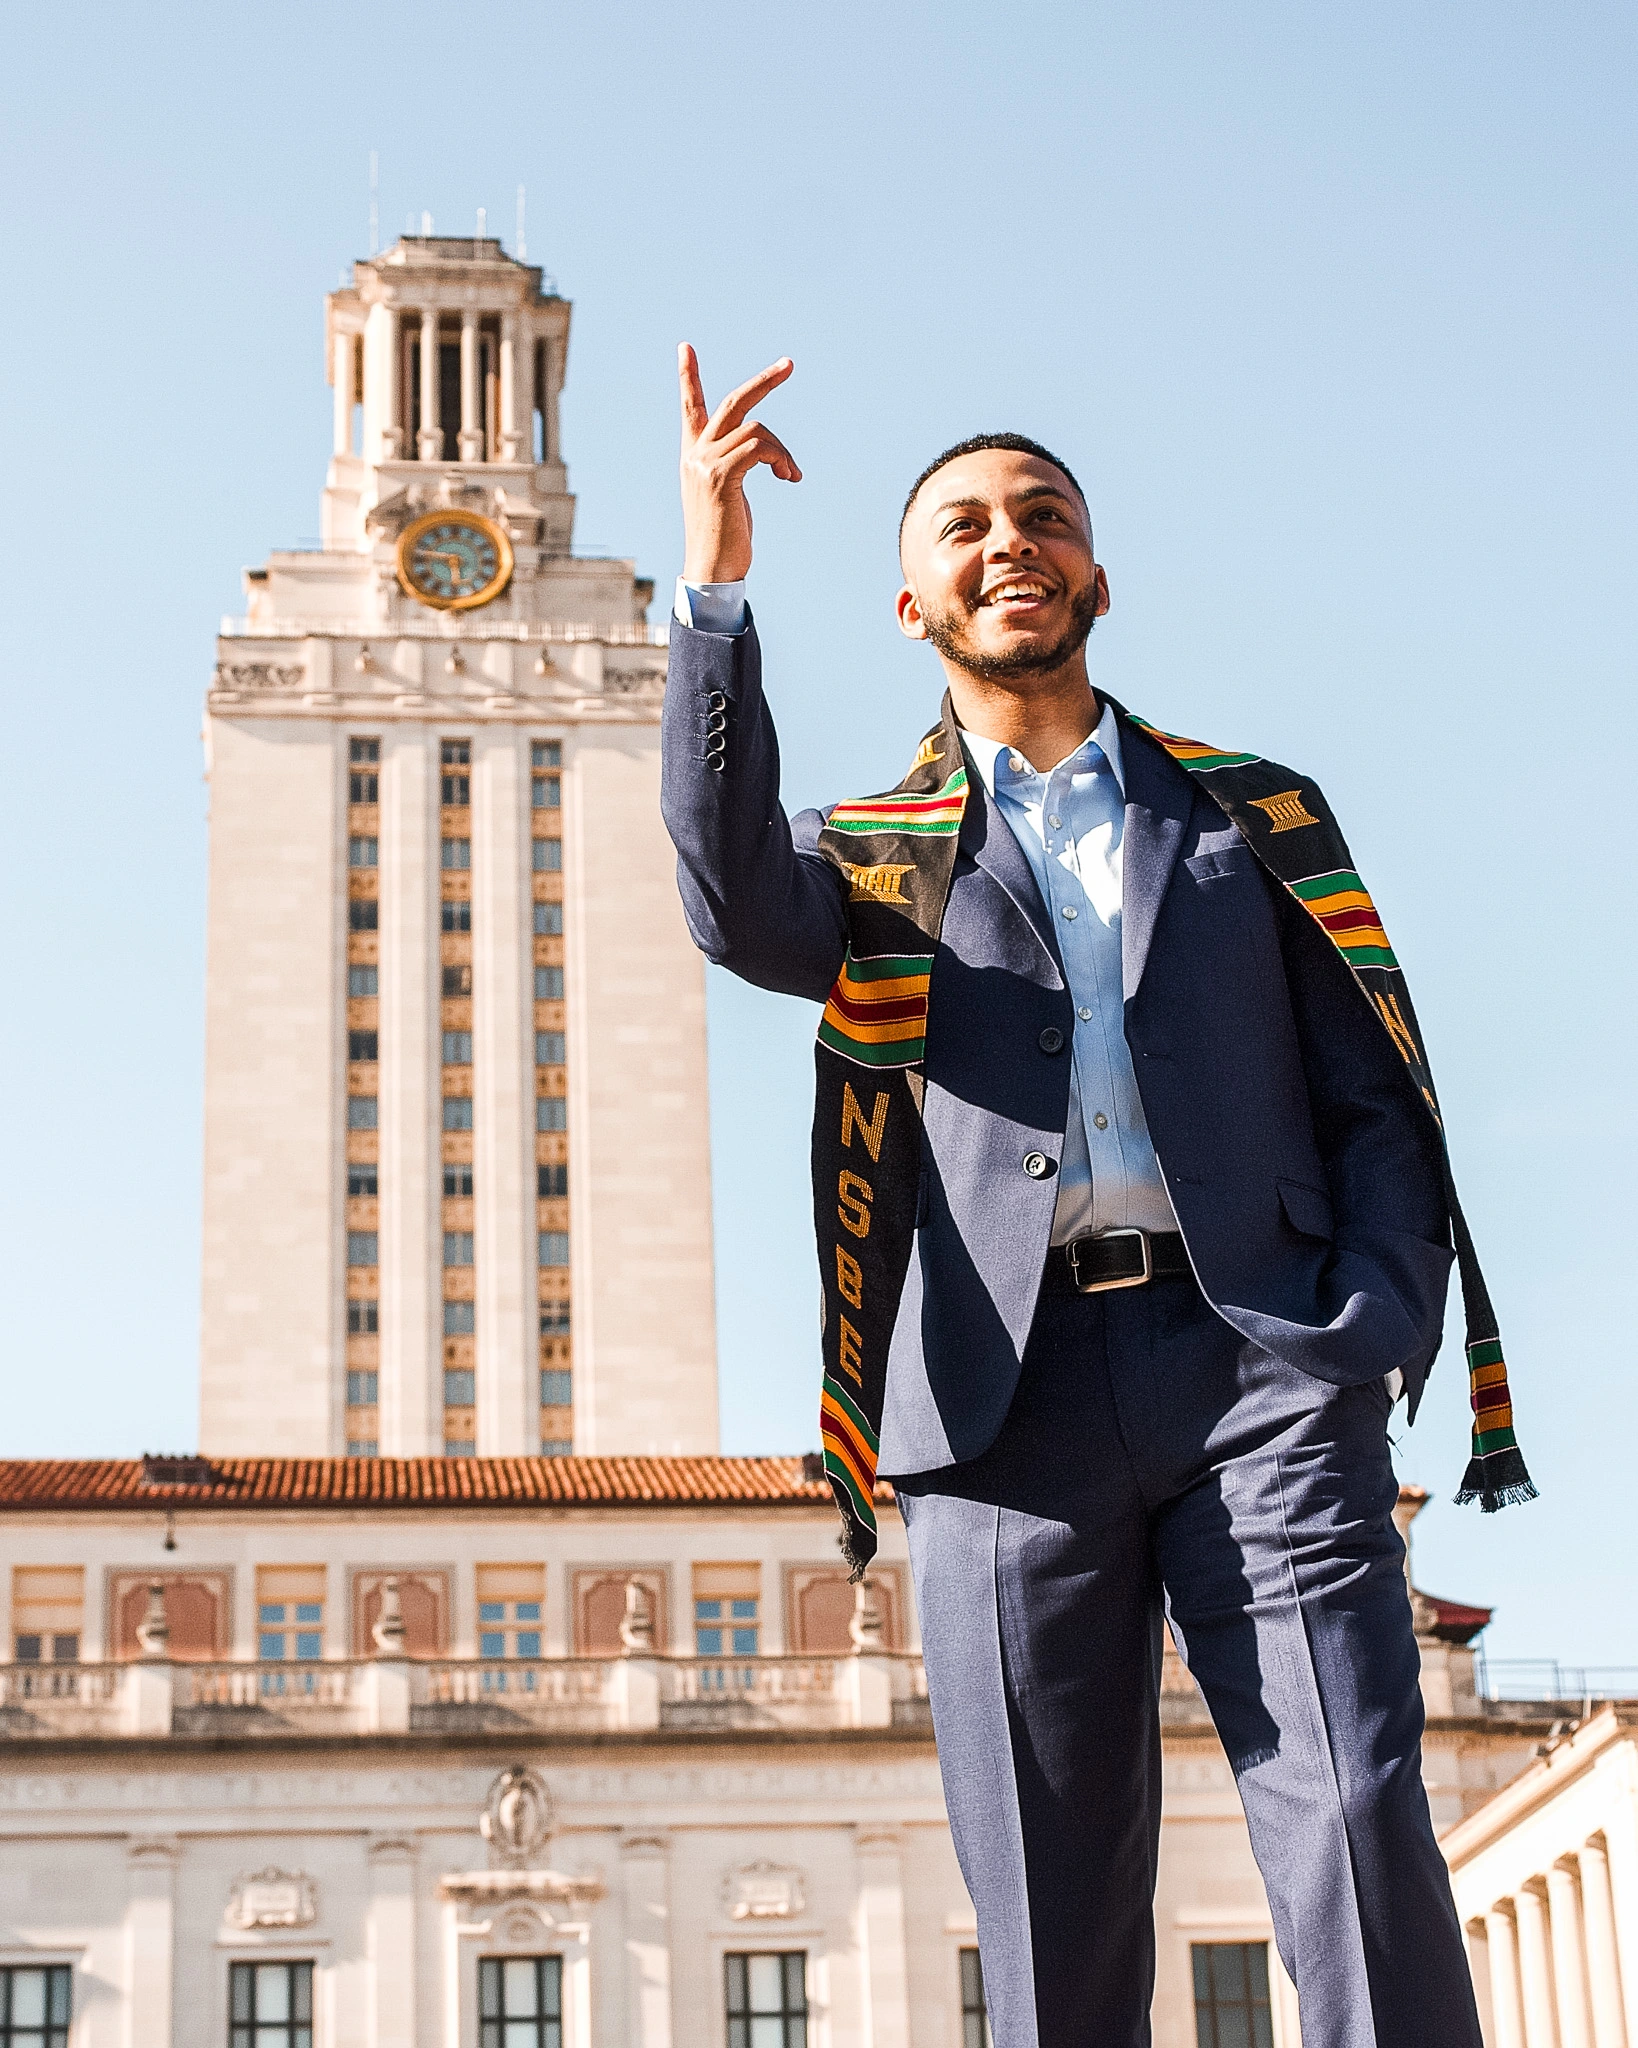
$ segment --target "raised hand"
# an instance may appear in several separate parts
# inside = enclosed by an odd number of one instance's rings
[[[682,431],[680,470],[685,533],[684,578],[692,583],[720,583],[744,579],[752,560],[752,519],[744,488],[746,476],[758,463],[766,463],[778,479],[800,482],[802,472],[780,440],[762,424],[746,419],[752,408],[793,374],[793,361],[783,358],[730,394],[712,415],[707,411],[695,351],[687,342],[678,346]]]

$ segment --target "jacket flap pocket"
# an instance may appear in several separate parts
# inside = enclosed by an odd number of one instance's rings
[[[1292,1225],[1300,1234],[1327,1241],[1333,1240],[1334,1230],[1332,1203],[1328,1193],[1299,1182],[1281,1178],[1276,1183],[1283,1210]]]
[[[1244,873],[1254,873],[1257,866],[1256,857],[1248,846],[1239,841],[1185,858],[1184,865],[1197,880],[1203,881]]]

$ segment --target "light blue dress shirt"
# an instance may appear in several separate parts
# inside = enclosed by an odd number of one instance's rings
[[[1121,930],[1124,781],[1117,721],[1107,705],[1095,734],[1046,774],[1004,744],[964,730],[961,737],[972,767],[1026,856],[1055,931],[1075,1012],[1069,1112],[1052,1237],[1055,1245],[1090,1231],[1135,1226],[1151,1231],[1176,1231],[1177,1225],[1147,1128],[1124,1030]],[[734,634],[744,629],[746,615],[744,582],[697,585],[678,580],[675,607],[677,620],[698,630]]]
[[[1119,733],[1114,711],[1106,705],[1095,733],[1048,773],[1039,771],[1021,754],[991,739],[963,730],[962,739],[970,764],[1025,854],[1053,925],[1075,1011],[1069,1111],[1052,1238],[1055,1245],[1087,1232],[1134,1226],[1151,1231],[1176,1231],[1177,1225],[1149,1135],[1125,1035],[1121,929],[1124,786]]]

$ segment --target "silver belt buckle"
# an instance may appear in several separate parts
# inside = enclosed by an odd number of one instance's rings
[[[1137,1287],[1149,1283],[1153,1276],[1153,1256],[1149,1235],[1146,1230],[1136,1227],[1117,1227],[1096,1233],[1092,1237],[1072,1240],[1065,1246],[1076,1290],[1084,1295]],[[1137,1275],[1084,1282],[1080,1276],[1077,1246],[1086,1242],[1104,1242],[1116,1238],[1134,1238],[1139,1242],[1142,1254],[1142,1269]]]

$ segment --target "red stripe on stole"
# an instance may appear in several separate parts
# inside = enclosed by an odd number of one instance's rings
[[[918,1019],[927,1016],[927,996],[903,996],[884,1001],[874,1001],[851,998],[841,993],[839,984],[832,989],[827,1004],[849,1019],[867,1023]]]

